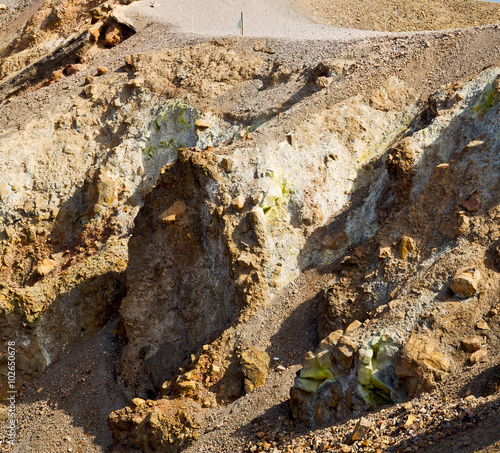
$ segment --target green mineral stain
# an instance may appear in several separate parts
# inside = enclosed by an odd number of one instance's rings
[[[372,337],[360,352],[360,361],[357,372],[358,385],[358,389],[367,404],[384,404],[387,402],[392,402],[391,394],[394,389],[395,380],[394,373],[394,352],[395,346],[391,337],[387,335]]]
[[[484,117],[492,107],[494,107],[498,100],[493,91],[491,85],[482,95],[476,104],[472,107],[472,111],[475,116]]]

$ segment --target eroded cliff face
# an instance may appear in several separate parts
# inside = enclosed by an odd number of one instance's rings
[[[251,139],[223,150],[191,148],[179,151],[178,161],[163,168],[161,177],[138,216],[132,240],[128,276],[129,292],[121,311],[129,342],[124,350],[120,367],[121,377],[138,396],[160,388],[172,407],[182,401],[196,401],[193,417],[205,407],[229,403],[243,394],[242,353],[249,345],[242,342],[251,319],[279,291],[308,266],[323,266],[331,272],[331,283],[322,290],[318,323],[319,350],[307,354],[291,391],[292,415],[310,426],[320,426],[357,414],[368,407],[401,401],[431,390],[465,361],[483,360],[485,354],[471,356],[462,339],[480,331],[491,348],[498,346],[498,191],[497,129],[499,70],[491,67],[466,84],[449,84],[431,96],[421,113],[405,124],[404,114],[379,108],[374,96],[366,103],[360,96],[331,107],[330,111],[310,115],[311,128],[301,126],[284,141],[253,148]],[[152,403],[138,419],[136,408],[110,416],[110,428],[121,437],[123,423],[143,420],[158,407]],[[343,149],[343,139],[330,124],[347,124],[355,118],[363,123],[361,134],[348,139],[357,146]],[[358,173],[355,182],[348,179],[349,170]],[[174,442],[164,451],[177,451]],[[125,443],[145,446],[129,438]],[[202,316],[192,318],[193,308]],[[338,154],[332,157],[332,142]],[[387,86],[398,85],[392,78]]]
[[[382,45],[379,61],[359,43],[343,49],[315,43],[313,56],[302,48],[298,56],[279,40],[195,40],[153,52],[116,55],[112,70],[89,64],[125,38],[131,29],[102,4],[71,39],[46,46],[47,31],[28,45],[30,30],[2,57],[0,91],[5,127],[0,144],[0,279],[0,326],[3,340],[18,340],[18,385],[23,383],[100,330],[114,314],[122,317],[118,334],[123,346],[116,368],[120,382],[133,404],[110,415],[109,423],[118,444],[147,451],[180,451],[197,439],[211,410],[228,405],[265,383],[271,359],[265,352],[279,334],[268,325],[285,321],[269,307],[312,267],[328,276],[329,284],[313,288],[310,303],[319,299],[318,329],[319,350],[308,353],[291,392],[292,414],[312,427],[348,417],[372,405],[399,400],[429,390],[469,356],[460,350],[462,337],[481,331],[480,353],[469,360],[484,360],[484,342],[498,347],[498,200],[497,123],[500,69],[492,67],[465,83],[450,83],[424,101],[418,99],[432,77],[434,46],[454,47],[459,35],[436,36],[431,45],[421,37],[410,51],[402,50],[403,37]],[[37,90],[29,99],[51,106],[45,110],[33,104],[33,118],[27,118],[20,93]],[[473,74],[451,65],[442,72],[444,81]],[[473,63],[482,68],[484,57]]]
[[[498,129],[499,70],[493,67],[463,86],[445,87],[430,98],[429,106],[416,124],[417,130],[407,130],[405,138],[390,148],[385,162],[389,178],[385,191],[376,208],[386,219],[375,235],[355,248],[344,258],[335,274],[336,282],[324,290],[319,321],[319,337],[325,339],[316,353],[309,353],[304,359],[304,368],[298,373],[291,396],[293,414],[309,425],[317,426],[344,418],[370,405],[398,402],[436,388],[438,382],[461,367],[468,358],[472,364],[485,358],[487,351],[498,347],[498,296],[499,292],[498,245],[499,188]],[[471,335],[482,335],[473,348],[468,346]]]

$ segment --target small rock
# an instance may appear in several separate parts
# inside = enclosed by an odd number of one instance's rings
[[[478,195],[474,193],[475,194],[472,194],[465,200],[459,205],[464,208],[469,212],[476,212],[479,210],[481,202],[481,197]]]
[[[105,74],[109,71],[108,70],[106,67],[102,66],[98,66],[97,69],[97,74],[100,76]]]
[[[468,353],[472,353],[480,349],[481,347],[481,341],[478,337],[474,336],[467,336],[461,341],[463,349]]]
[[[278,365],[276,368],[277,371],[282,372],[286,371],[286,368],[282,365]]]
[[[407,258],[412,256],[414,254],[415,250],[415,245],[413,239],[409,237],[405,236],[404,235],[401,239],[401,250],[400,248],[402,258],[406,260]]]
[[[113,47],[120,43],[122,40],[122,34],[120,28],[117,24],[113,23],[111,23],[108,27],[105,32],[104,43],[105,46],[109,47]]]
[[[142,77],[138,77],[130,81],[130,86],[134,88],[139,88],[143,86],[145,82],[143,78]]]
[[[236,197],[231,201],[231,206],[238,209],[238,210],[242,210],[245,204],[245,198],[241,195],[240,195]]]
[[[178,221],[182,217],[186,214],[187,210],[187,206],[185,202],[181,200],[178,200],[170,206],[167,210],[160,214],[159,218],[163,223],[167,224],[171,224]]]
[[[472,354],[469,359],[469,360],[472,366],[473,365],[477,363],[485,361],[487,355],[487,351],[483,349],[480,349]]]
[[[234,162],[231,158],[225,157],[224,157],[221,164],[222,168],[228,173],[230,173],[233,171],[234,167]]]
[[[287,140],[290,145],[293,146],[297,144],[297,138],[296,134],[292,133],[288,133],[287,136]]]
[[[0,4],[0,11],[5,10],[9,9],[7,8],[9,7],[5,4]]]
[[[15,228],[12,226],[5,226],[4,231],[7,237],[8,238],[12,238],[16,232]]]
[[[464,299],[471,297],[477,293],[479,286],[481,276],[479,270],[474,268],[470,268],[465,270],[462,270],[456,273],[451,282],[450,286],[452,290],[459,298]]]
[[[195,127],[202,129],[206,129],[211,127],[211,123],[209,121],[199,118],[195,120]]]
[[[46,258],[38,265],[37,269],[37,273],[41,276],[43,277],[47,275],[54,270],[57,265],[56,261],[49,258]]]
[[[245,391],[247,394],[251,392],[256,388],[265,384],[266,376],[269,367],[270,359],[268,355],[264,352],[253,348],[247,348],[241,352],[239,361],[243,372]]]
[[[71,64],[66,68],[64,72],[68,76],[72,75],[78,72],[87,68],[89,66],[88,65],[81,63],[77,63],[79,64]]]
[[[378,258],[376,259],[380,260],[383,260],[391,257],[392,256],[391,247],[381,247],[379,250]]]
[[[316,84],[318,88],[323,89],[327,87],[332,83],[333,79],[328,77],[327,77],[322,76],[317,78]]]
[[[347,442],[347,444],[351,444],[364,438],[371,428],[372,425],[370,421],[369,421],[363,417],[358,421],[358,422],[349,438]]]
[[[405,422],[405,426],[408,427],[410,426],[415,422],[416,418],[414,414],[409,414],[407,421]]]
[[[478,321],[476,325],[477,328],[481,330],[491,330],[489,326],[486,322],[482,321]]]
[[[360,321],[356,320],[355,320],[346,328],[345,333],[347,335],[351,333],[355,330],[359,328],[362,324]]]
[[[331,333],[324,339],[320,342],[319,347],[322,351],[329,349],[331,346],[336,345],[338,341],[343,335],[343,331],[342,330],[338,330]]]

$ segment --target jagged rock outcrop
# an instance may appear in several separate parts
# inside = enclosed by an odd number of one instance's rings
[[[293,415],[312,427],[339,420],[370,405],[396,401],[435,389],[437,383],[468,359],[473,363],[486,358],[486,351],[476,347],[465,346],[471,357],[462,352],[462,339],[479,329],[490,328],[482,319],[490,317],[498,296],[500,277],[490,258],[498,231],[498,199],[500,162],[494,150],[498,147],[498,104],[494,95],[499,77],[499,68],[490,68],[452,94],[455,104],[443,97],[441,105],[447,105],[431,123],[406,132],[407,138],[390,148],[386,167],[389,174],[387,196],[379,201],[383,222],[374,236],[358,246],[341,262],[336,281],[323,293],[322,314],[319,321],[320,351],[306,356],[291,393]],[[489,336],[490,347],[498,346],[498,337]],[[430,100],[443,96],[441,91]],[[410,145],[414,151],[406,151]]]

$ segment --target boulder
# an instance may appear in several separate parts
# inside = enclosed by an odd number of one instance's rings
[[[396,376],[400,379],[404,380],[404,385],[409,396],[413,397],[423,392],[431,391],[436,388],[436,382],[441,380],[451,369],[451,361],[434,342],[431,338],[415,333],[413,333],[403,347],[400,360],[397,365],[395,370]]]

